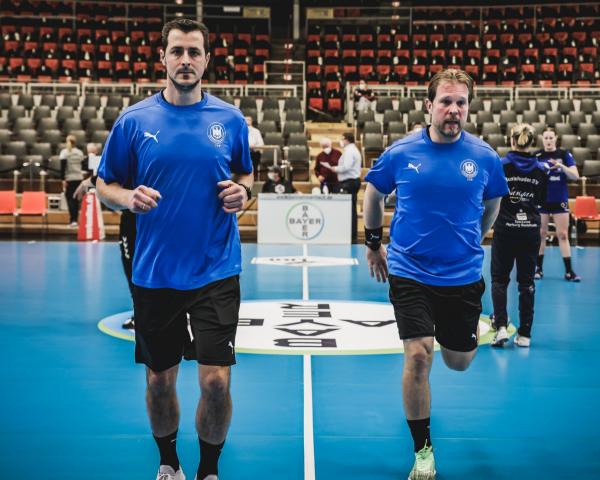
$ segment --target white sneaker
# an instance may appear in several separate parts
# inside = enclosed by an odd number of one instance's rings
[[[496,347],[503,347],[506,342],[507,342],[509,337],[507,332],[507,328],[505,327],[500,327],[497,332],[491,344],[491,346]]]
[[[185,480],[185,476],[181,468],[181,467],[175,472],[171,466],[167,465],[160,465],[156,480]]]
[[[514,344],[519,347],[525,348],[529,348],[531,343],[531,339],[527,337],[516,335],[514,339]]]

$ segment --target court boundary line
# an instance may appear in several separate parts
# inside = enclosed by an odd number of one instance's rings
[[[310,354],[303,354],[303,386],[304,398],[303,417],[304,433],[303,437],[304,447],[304,476],[305,480],[315,480],[315,462],[314,439],[313,404],[312,381],[312,363]],[[308,301],[309,297],[308,268],[307,264],[302,266],[302,301]],[[303,259],[308,258],[308,248],[307,244],[303,244]]]

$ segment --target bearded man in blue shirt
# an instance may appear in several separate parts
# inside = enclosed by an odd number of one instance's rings
[[[209,61],[209,32],[203,24],[187,19],[178,19],[165,24],[162,33],[161,61],[166,70],[167,84],[164,90],[127,109],[116,122],[107,140],[98,174],[97,188],[102,201],[111,208],[137,213],[137,235],[133,271],[136,348],[136,362],[145,364],[147,382],[146,401],[151,427],[160,453],[159,480],[185,480],[176,451],[176,438],[179,422],[179,408],[176,390],[178,367],[184,353],[197,360],[201,393],[196,415],[196,428],[199,436],[201,459],[196,476],[197,480],[217,480],[219,457],[231,419],[230,368],[235,362],[235,337],[239,314],[240,296],[238,276],[241,270],[241,247],[235,212],[240,211],[250,196],[252,172],[246,121],[238,109],[202,91],[201,80]]]
[[[409,480],[433,480],[436,473],[430,433],[430,394],[429,375],[433,359],[434,337],[440,345],[443,360],[450,369],[462,371],[467,369],[475,355],[478,343],[478,321],[482,308],[481,299],[485,286],[482,276],[483,251],[480,242],[497,217],[501,197],[509,192],[499,157],[489,145],[463,130],[473,93],[473,79],[464,71],[448,69],[439,72],[431,79],[425,104],[431,116],[431,125],[396,142],[386,150],[366,177],[367,185],[364,202],[364,215],[368,265],[372,276],[381,281],[390,280],[389,296],[394,309],[400,336],[404,345],[403,397],[406,416],[414,443],[415,461]],[[395,213],[390,228],[390,244],[386,250],[382,245],[383,201],[385,196],[396,191]]]

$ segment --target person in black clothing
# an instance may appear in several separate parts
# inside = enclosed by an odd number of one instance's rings
[[[540,244],[540,234],[541,220],[538,210],[545,197],[548,173],[546,167],[537,160],[536,156],[527,152],[535,141],[535,130],[529,124],[518,124],[511,129],[510,138],[512,149],[502,161],[510,192],[502,198],[499,214],[494,224],[491,271],[492,281],[492,296],[494,311],[494,318],[497,330],[492,346],[501,347],[508,341],[507,327],[508,323],[507,308],[507,290],[513,265],[516,261],[519,296],[519,315],[520,323],[518,333],[514,340],[516,345],[522,347],[529,347],[533,320],[535,287],[534,278],[537,256]]]
[[[121,210],[119,230],[119,244],[121,256],[121,260],[128,284],[130,294],[133,300],[133,285],[132,281],[133,259],[135,249],[136,235],[136,214],[128,210]],[[81,182],[72,196],[80,201],[86,191],[91,188],[95,188],[97,175],[92,175]],[[135,319],[134,314],[123,322],[122,328],[132,330],[135,328]]]
[[[276,166],[271,166],[268,170],[268,179],[263,185],[261,192],[264,193],[268,193],[287,194],[296,193],[296,189],[295,189],[290,181],[286,180],[282,177],[282,173],[280,167]]]

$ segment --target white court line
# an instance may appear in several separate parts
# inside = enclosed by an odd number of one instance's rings
[[[302,301],[308,301],[309,294],[308,279],[308,266],[304,265],[302,268],[303,280]],[[308,257],[308,253],[307,244],[303,244],[303,260],[306,260]]]
[[[304,480],[315,480],[315,466],[314,443],[313,415],[312,380],[311,355],[304,354],[303,357],[303,367],[304,373],[303,377],[304,393]]]
[[[313,406],[312,383],[312,376],[311,355],[304,354],[303,357],[303,378],[304,400],[304,474],[305,480],[315,480],[314,434],[313,421]],[[303,301],[307,301],[309,296],[308,273],[308,266],[303,266],[303,290],[302,297]],[[303,257],[305,260],[308,256],[308,251],[307,244],[303,244]]]

